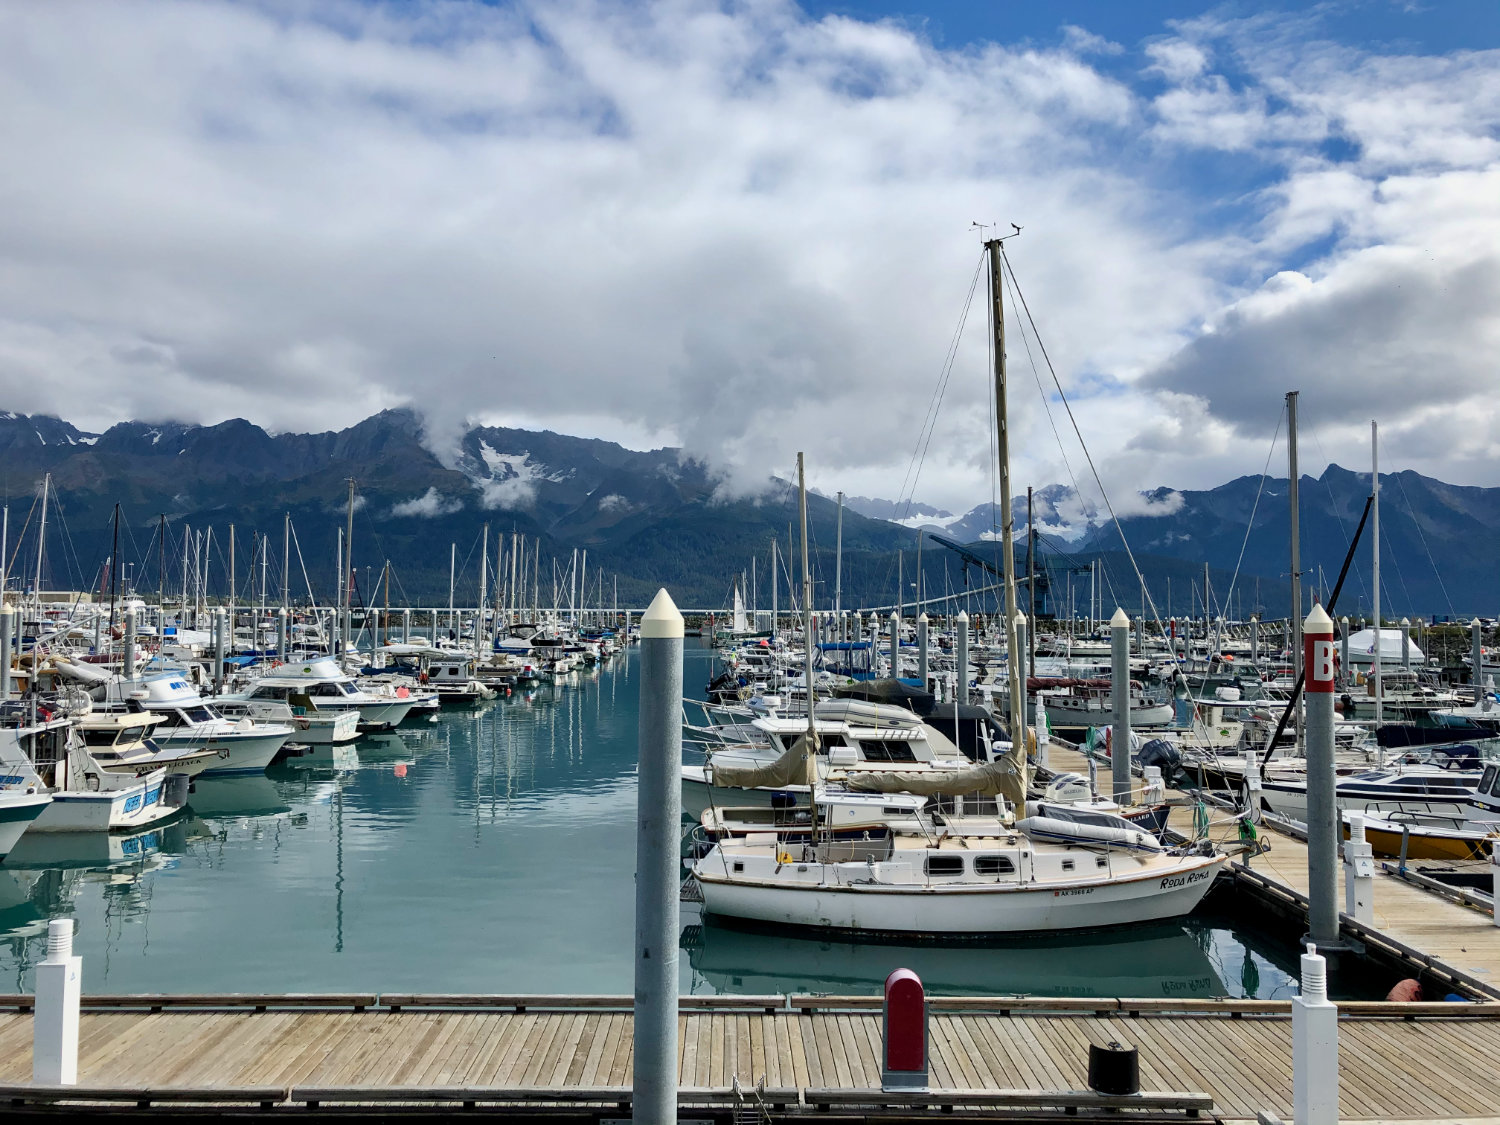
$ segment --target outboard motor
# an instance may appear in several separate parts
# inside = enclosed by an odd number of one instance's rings
[[[1177,748],[1164,739],[1153,739],[1146,742],[1140,749],[1137,756],[1143,769],[1154,766],[1160,769],[1163,780],[1169,788],[1175,788],[1181,769],[1181,755]]]

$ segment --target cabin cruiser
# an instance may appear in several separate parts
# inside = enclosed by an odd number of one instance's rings
[[[169,673],[145,678],[113,681],[104,688],[108,705],[158,716],[162,721],[150,735],[163,750],[198,749],[212,752],[214,758],[195,772],[205,775],[263,772],[297,730],[290,724],[260,722],[249,716],[226,717],[177,674]]]
[[[264,699],[251,700],[223,697],[215,699],[214,709],[231,721],[249,719],[257,723],[291,727],[294,732],[287,745],[314,746],[340,745],[355,741],[359,736],[359,712],[351,710],[325,712],[318,710],[309,697],[292,695],[287,701]]]
[[[362,731],[394,729],[405,718],[417,701],[408,690],[404,697],[398,687],[389,695],[363,690],[356,685],[354,677],[341,669],[332,658],[322,657],[301,664],[292,663],[271,669],[252,681],[244,691],[225,696],[226,700],[252,702],[261,700],[291,702],[294,695],[309,697],[320,711],[336,711],[353,710],[359,714],[359,726]]]
[[[24,716],[18,710],[1,716],[0,720],[15,719],[15,723],[0,727],[0,860],[9,854],[25,832],[53,800],[22,749],[22,740],[28,737]]]
[[[1009,744],[1004,731],[982,708],[946,706],[925,719],[902,707],[850,699],[832,699],[815,703],[813,724],[818,744],[813,756],[819,781],[845,781],[862,772],[915,774],[946,771],[957,773],[998,757]],[[703,764],[684,764],[681,771],[684,812],[697,818],[710,803],[769,805],[775,793],[793,794],[798,803],[807,804],[809,791],[798,747],[809,726],[806,717],[765,716],[724,729],[725,739],[716,747],[709,747]]]
[[[1478,754],[1470,748],[1467,754],[1448,753],[1453,747],[1435,751],[1429,761],[1416,764],[1404,763],[1360,771],[1336,779],[1336,800],[1340,810],[1372,814],[1421,814],[1448,817],[1463,816],[1473,808],[1473,797],[1482,776]],[[1307,820],[1306,773],[1302,770],[1271,768],[1261,780],[1261,806],[1275,814],[1301,821]]]

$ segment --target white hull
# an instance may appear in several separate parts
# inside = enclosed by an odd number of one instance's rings
[[[156,741],[165,748],[188,748],[214,750],[218,757],[206,761],[200,768],[190,772],[191,776],[218,776],[241,773],[261,773],[267,768],[288,739],[287,728],[275,728],[279,733],[244,735],[240,734],[218,735],[193,734],[187,730],[176,736],[157,737]],[[169,772],[188,772],[177,769]]]
[[[1466,796],[1450,800],[1415,796],[1385,800],[1362,796],[1340,796],[1336,799],[1340,811],[1377,814],[1404,813],[1425,814],[1448,818],[1464,819],[1476,810]],[[1307,795],[1304,787],[1279,787],[1272,783],[1262,783],[1262,807],[1279,816],[1305,822],[1307,818]]]
[[[103,792],[63,791],[53,793],[51,803],[30,827],[32,832],[81,832],[126,830],[143,828],[177,813],[181,810],[161,803],[165,770],[157,770],[128,787]]]
[[[699,880],[707,912],[771,924],[873,933],[946,935],[1016,933],[1123,925],[1182,916],[1192,911],[1206,894],[1225,858],[1187,858],[1175,873],[1089,884],[1000,887],[993,884],[871,885],[774,885],[716,879],[700,868]],[[836,866],[865,869],[864,863]]]
[[[0,795],[0,859],[9,854],[26,831],[46,809],[51,801],[50,795],[43,793],[27,793],[16,791],[2,791]]]
[[[682,770],[681,792],[682,812],[697,821],[711,804],[723,807],[770,807],[773,793],[795,793],[799,806],[808,804],[807,785],[787,786],[780,789],[742,789],[710,786],[703,777],[703,767],[684,766]]]

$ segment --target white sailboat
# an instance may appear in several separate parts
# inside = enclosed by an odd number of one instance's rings
[[[815,793],[808,824],[793,835],[777,829],[718,839],[691,869],[708,913],[795,927],[910,935],[976,935],[1109,926],[1181,916],[1198,906],[1227,857],[1205,842],[1168,849],[1147,833],[1101,813],[1086,822],[1054,815],[1026,817],[1025,738],[1014,736],[1004,753],[943,778],[938,770],[904,771],[900,765],[859,779],[859,788],[893,788],[927,794],[985,792],[1005,798],[1009,806],[994,822],[944,828],[942,834],[876,826],[853,837],[819,825],[816,706],[808,708],[805,731],[785,755],[788,766],[800,751],[803,761],[801,783]],[[1007,650],[1017,654],[1016,603],[1006,428],[1004,336],[1001,303],[1001,241],[987,242],[994,313],[998,434]],[[800,453],[798,463],[803,544],[804,634],[811,637],[811,581],[808,563],[805,483]],[[1024,730],[1020,659],[1008,661],[1012,733]],[[811,656],[806,665],[808,696],[814,695]],[[825,796],[823,807],[838,807]]]

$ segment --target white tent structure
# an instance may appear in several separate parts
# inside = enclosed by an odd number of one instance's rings
[[[1400,628],[1383,627],[1379,631],[1380,660],[1382,668],[1400,668],[1403,664],[1403,634]],[[1371,627],[1352,633],[1349,639],[1349,658],[1351,665],[1369,667],[1373,665],[1376,642],[1376,630]],[[1413,665],[1425,663],[1425,656],[1413,639],[1410,643],[1410,660]]]

